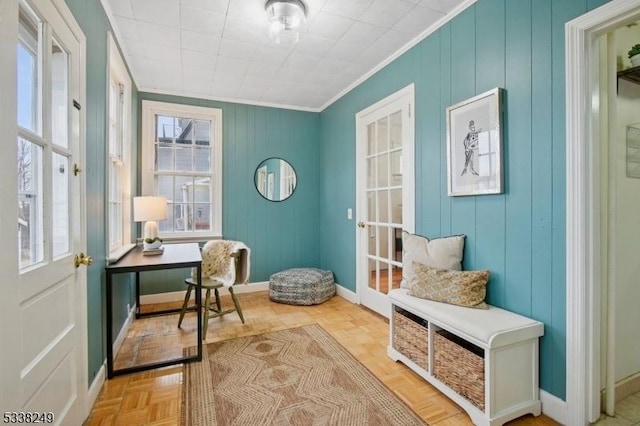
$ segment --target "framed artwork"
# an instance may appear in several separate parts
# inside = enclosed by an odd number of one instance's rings
[[[491,194],[498,194],[503,192],[502,141],[502,97],[503,89],[496,88],[489,91],[449,107],[446,111],[447,139],[447,162],[448,196],[456,196]]]

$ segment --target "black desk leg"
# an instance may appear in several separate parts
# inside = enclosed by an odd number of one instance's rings
[[[113,315],[112,296],[112,274],[107,270],[106,279],[106,341],[107,363],[107,375],[108,379],[113,378],[114,365],[113,355],[113,340],[112,319]]]
[[[201,264],[198,264],[197,269],[197,286],[195,300],[196,298],[197,326],[197,340],[198,344],[197,351],[197,361],[202,361],[202,311],[201,313],[202,303],[201,297],[202,289]]]
[[[136,301],[136,319],[139,319],[141,315],[140,294],[140,272],[135,272],[135,279]]]

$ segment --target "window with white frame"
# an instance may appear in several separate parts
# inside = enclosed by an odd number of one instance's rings
[[[222,113],[220,109],[147,101],[143,101],[142,132],[142,195],[152,195],[166,197],[168,206],[167,219],[159,222],[159,231],[162,238],[199,238],[221,236],[222,218]]]
[[[107,119],[108,127],[107,131],[108,145],[107,167],[108,173],[107,209],[108,245],[109,258],[115,260],[125,253],[133,245],[131,241],[131,183],[130,162],[131,128],[130,118],[131,112],[131,80],[114,40],[110,34],[109,39],[109,71],[107,101]]]

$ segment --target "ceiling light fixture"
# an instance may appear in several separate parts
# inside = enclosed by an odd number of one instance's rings
[[[306,8],[304,4],[301,0],[267,0],[265,6],[265,10],[270,23],[270,37],[276,43],[295,43],[300,40],[306,28]]]

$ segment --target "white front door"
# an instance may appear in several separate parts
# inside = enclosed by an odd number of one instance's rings
[[[6,423],[48,423],[78,425],[85,420],[87,408],[86,266],[75,267],[74,256],[86,251],[83,209],[84,203],[84,177],[78,170],[83,164],[84,113],[81,109],[84,102],[84,36],[62,0],[33,0],[14,3],[3,1],[1,19],[14,31],[3,33],[3,41],[13,41],[13,55],[2,57],[0,75],[12,77],[14,90],[3,96],[16,110],[12,123],[2,122],[1,134],[5,135],[1,154],[11,155],[15,175],[2,192],[14,191],[6,198],[18,203],[2,203],[3,217],[12,217],[18,231],[7,240],[16,243],[3,246],[4,251],[16,251],[9,275],[16,278],[2,283],[4,295],[10,294],[16,297],[0,299],[0,310],[13,313],[11,328],[2,331],[13,340],[2,344],[11,346],[12,356],[7,356],[9,362],[0,367],[7,380],[2,386],[15,386],[10,396],[3,388],[3,410],[12,411],[2,419]],[[29,418],[20,413],[32,413]]]
[[[402,229],[414,232],[414,121],[413,117],[414,89],[413,84],[356,114],[356,119],[357,227],[356,249],[357,269],[357,294],[360,303],[386,317],[390,315],[390,305],[387,294],[390,289],[399,287],[402,274]]]

